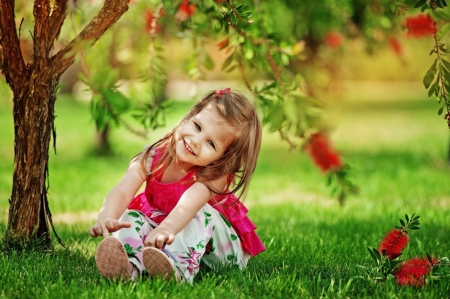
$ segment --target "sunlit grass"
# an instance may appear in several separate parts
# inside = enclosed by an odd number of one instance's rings
[[[101,158],[93,153],[94,125],[89,116],[87,104],[72,101],[67,97],[58,99],[56,110],[57,154],[50,153],[50,180],[49,199],[57,230],[66,244],[66,249],[58,246],[52,255],[37,253],[22,255],[0,252],[0,297],[13,298],[115,298],[129,296],[136,298],[160,297],[179,298],[225,298],[236,297],[249,298],[315,298],[328,296],[334,298],[446,298],[450,292],[450,282],[446,282],[421,289],[401,288],[393,284],[375,284],[360,277],[364,274],[357,265],[371,266],[371,261],[366,247],[376,247],[385,233],[399,222],[405,213],[421,215],[421,229],[411,233],[411,241],[404,253],[404,257],[423,256],[427,251],[436,256],[448,256],[450,247],[448,235],[450,198],[449,169],[447,158],[449,135],[445,122],[437,115],[435,102],[420,95],[421,88],[418,84],[416,98],[406,99],[399,88],[397,99],[386,100],[345,98],[333,103],[328,115],[336,124],[333,134],[336,149],[342,153],[344,161],[353,166],[349,176],[361,189],[360,194],[346,198],[345,206],[340,206],[326,185],[325,177],[313,164],[307,156],[299,151],[289,151],[287,144],[280,142],[277,135],[265,132],[259,163],[246,200],[250,210],[249,214],[258,227],[258,232],[267,248],[266,252],[251,260],[248,268],[242,272],[234,270],[217,273],[202,270],[193,286],[147,280],[132,284],[108,283],[97,272],[94,260],[95,249],[100,239],[91,239],[86,232],[106,194],[122,176],[131,158],[146,145],[163,135],[164,129],[153,132],[148,140],[138,138],[121,129],[113,129],[111,137],[115,155]],[[13,157],[13,131],[10,102],[0,99],[0,208],[6,216],[12,181]],[[187,110],[191,103],[178,103],[170,122],[171,126]],[[360,94],[371,92],[363,89]]]

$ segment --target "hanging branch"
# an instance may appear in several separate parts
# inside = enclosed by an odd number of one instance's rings
[[[98,13],[84,29],[64,48],[52,57],[52,68],[54,75],[61,75],[69,66],[73,64],[78,48],[84,45],[87,46],[92,46],[113,24],[117,22],[122,15],[128,10],[128,5],[130,0],[109,0],[104,2],[103,6]]]
[[[149,49],[150,55],[150,74],[149,74],[153,87],[151,91],[153,95],[153,104],[155,108],[157,105],[157,97],[156,92],[157,80],[158,76],[156,76],[158,66],[156,64],[156,60],[158,57],[158,50],[155,44],[156,39],[157,35],[157,24],[161,15],[161,13],[164,7],[163,2],[161,2],[153,14],[153,18],[151,22],[150,29],[150,51]]]
[[[434,46],[429,55],[436,54],[436,58],[431,66],[426,73],[423,79],[423,83],[426,89],[429,89],[428,96],[434,95],[437,97],[438,103],[442,103],[442,105],[438,110],[438,115],[442,115],[445,107],[446,112],[444,116],[450,130],[450,101],[448,98],[448,93],[450,93],[450,87],[449,83],[450,75],[450,62],[443,58],[450,53],[450,52],[444,43],[440,43],[438,36],[438,22],[429,16],[428,17],[432,27],[425,30],[432,35],[434,40]],[[422,10],[430,8],[433,12],[448,6],[445,0],[420,0],[415,4],[414,8],[421,8]]]
[[[450,102],[447,96],[447,92],[450,92],[450,88],[447,82],[448,82],[446,75],[450,77],[450,63],[444,59],[443,59],[442,55],[448,54],[448,49],[446,49],[444,44],[440,44],[437,35],[437,23],[434,19],[433,22],[434,32],[433,36],[435,43],[434,53],[436,53],[437,59],[442,67],[439,70],[438,77],[436,81],[440,86],[440,91],[439,104],[443,99],[444,105],[438,110],[438,114],[441,115],[445,106],[446,112],[444,118],[447,122],[450,130]]]

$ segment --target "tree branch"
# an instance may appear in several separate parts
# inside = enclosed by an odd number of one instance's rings
[[[52,69],[54,76],[60,76],[74,61],[76,55],[77,49],[81,47],[94,45],[97,40],[128,10],[128,5],[130,0],[105,0],[105,3],[99,12],[85,28],[64,48],[52,57]]]
[[[46,48],[47,52],[50,52],[54,45],[55,40],[58,38],[61,30],[61,28],[67,15],[66,11],[67,7],[67,0],[56,0],[53,6],[52,12],[49,23],[50,23],[50,28],[49,35]]]
[[[11,87],[19,85],[23,74],[26,70],[26,67],[20,47],[20,42],[16,30],[16,25],[14,16],[14,0],[2,0],[0,6],[0,50],[2,58],[1,71],[5,75],[6,81]]]
[[[47,45],[49,28],[50,2],[50,0],[35,0],[33,8],[33,13],[35,21],[34,27],[33,46],[33,61],[39,64],[45,64],[49,57],[49,53],[46,46]],[[37,66],[36,70],[37,69],[42,69],[42,66]]]

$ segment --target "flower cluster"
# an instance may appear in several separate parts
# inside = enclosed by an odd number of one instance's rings
[[[430,274],[433,267],[438,261],[434,258],[428,259],[430,258],[412,258],[402,263],[400,267],[396,270],[394,274],[397,282],[401,285],[409,286],[422,287],[425,283],[425,277]]]
[[[379,246],[378,251],[383,255],[387,256],[389,260],[393,260],[401,255],[404,248],[405,248],[409,241],[408,236],[408,231],[400,229],[392,229],[385,237]]]
[[[400,219],[401,225],[389,231],[379,245],[378,249],[374,248],[368,248],[369,253],[376,263],[376,267],[369,270],[364,267],[370,279],[374,281],[385,281],[390,279],[394,280],[400,285],[406,286],[421,287],[427,283],[430,279],[437,279],[445,277],[450,277],[447,272],[450,272],[450,263],[448,258],[444,258],[438,259],[431,256],[427,253],[426,257],[416,257],[403,261],[397,259],[401,256],[409,241],[409,230],[418,230],[420,224],[419,220],[420,216],[414,214],[410,217],[405,214],[405,221]]]
[[[407,17],[404,24],[406,31],[407,36],[419,38],[430,36],[436,34],[437,30],[435,21],[427,14],[419,14],[419,15]]]
[[[315,133],[310,137],[308,141],[304,147],[304,150],[310,154],[317,166],[318,166],[325,172],[335,169],[339,169],[342,165],[341,159],[339,155],[332,147],[330,142],[323,134],[319,133]]]
[[[159,15],[149,9],[147,9],[143,14],[143,15],[145,22],[145,28],[147,32],[151,33],[153,31],[158,33],[161,29],[161,25],[157,22],[159,17],[164,17],[166,11],[162,10],[159,13]]]
[[[195,4],[190,3],[190,1],[188,0],[182,0],[181,3],[178,8],[176,13],[175,18],[177,21],[182,22],[190,18],[197,10],[197,8]]]
[[[324,36],[324,40],[323,41],[325,46],[332,49],[337,49],[341,47],[343,43],[343,37],[339,32],[331,31]]]

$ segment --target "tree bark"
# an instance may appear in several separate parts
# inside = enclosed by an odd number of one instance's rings
[[[106,124],[103,130],[96,130],[97,141],[96,145],[97,151],[100,155],[105,156],[106,156],[112,153],[112,151],[109,140],[109,126],[110,125]]]
[[[52,8],[50,0],[35,0],[33,8],[35,23],[33,38],[33,59],[26,65],[21,53],[14,11],[14,0],[2,0],[0,6],[0,56],[2,61],[1,68],[6,80],[13,92],[13,112],[15,141],[14,142],[14,165],[13,182],[5,243],[8,248],[22,249],[39,244],[47,248],[51,246],[50,229],[53,225],[47,197],[49,152],[50,141],[53,135],[54,148],[56,135],[54,128],[56,92],[60,77],[74,61],[76,50],[83,45],[91,46],[127,11],[129,0],[106,0],[103,7],[98,14],[81,32],[76,38],[54,56],[51,55],[54,43],[58,36],[66,16],[67,0],[55,0]]]
[[[14,163],[13,184],[8,221],[8,231],[6,245],[11,248],[25,248],[31,245],[39,244],[47,248],[51,246],[50,229],[51,214],[48,206],[46,181],[48,177],[49,146],[52,132],[54,132],[54,105],[56,100],[55,91],[56,80],[49,85],[36,84],[36,82],[42,82],[38,76],[35,82],[31,81],[21,88],[21,93],[14,96],[14,104],[13,113],[15,136],[15,143],[14,148],[15,156]]]

